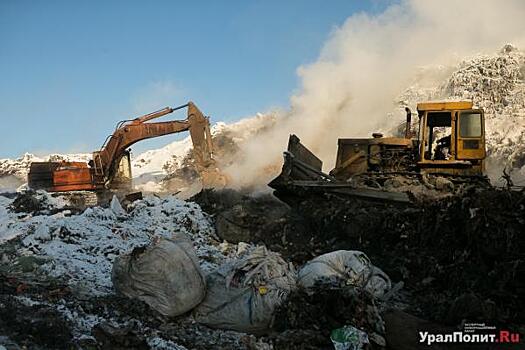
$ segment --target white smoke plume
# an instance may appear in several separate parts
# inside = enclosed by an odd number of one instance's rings
[[[259,135],[243,146],[244,157],[226,170],[235,185],[262,185],[279,172],[282,161],[282,152],[286,147],[289,134],[293,133],[299,136],[302,142],[324,161],[324,170],[329,170],[334,163],[338,137],[367,137],[376,129],[402,122],[402,119],[393,120],[388,114],[397,108],[395,98],[415,79],[423,78],[419,68],[428,65],[451,65],[468,55],[492,52],[509,42],[523,49],[525,42],[525,1],[519,0],[500,1],[454,0],[427,1],[423,0],[406,0],[389,7],[382,13],[375,15],[361,13],[350,16],[341,27],[334,31],[322,49],[316,62],[297,68],[301,83],[297,93],[291,98],[289,111],[281,116],[273,128]]]

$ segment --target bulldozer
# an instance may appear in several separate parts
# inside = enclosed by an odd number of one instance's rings
[[[284,154],[284,162],[281,173],[269,183],[278,198],[286,202],[292,202],[298,197],[315,193],[353,196],[370,200],[404,202],[408,203],[414,200],[413,193],[409,188],[415,186],[450,193],[454,193],[472,184],[486,186],[491,186],[485,173],[484,162],[486,157],[484,112],[481,108],[474,108],[472,101],[437,101],[417,103],[418,124],[413,126],[411,110],[407,107],[404,137],[385,137],[379,133],[372,134],[372,138],[339,138],[335,166],[328,174],[322,171],[322,161],[304,145],[296,135],[290,135],[287,150]]]
[[[113,192],[128,193],[132,192],[132,181],[130,152],[129,147],[139,141],[143,140],[186,131],[190,132],[193,145],[193,156],[197,170],[204,170],[213,164],[211,136],[209,118],[204,115],[192,101],[174,108],[168,107],[133,119],[120,121],[112,134],[108,136],[99,150],[93,152],[92,159],[88,162],[35,162],[31,163],[28,175],[28,187],[35,190],[42,189],[51,192],[74,192],[87,191],[95,194],[99,197],[105,197]],[[183,120],[177,120],[158,122],[149,122],[155,119],[187,107],[187,118]]]

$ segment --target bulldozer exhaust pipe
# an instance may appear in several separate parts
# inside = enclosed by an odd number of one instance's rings
[[[410,108],[406,107],[405,106],[406,116],[406,122],[405,137],[406,139],[410,139],[412,138],[411,123],[412,114]]]

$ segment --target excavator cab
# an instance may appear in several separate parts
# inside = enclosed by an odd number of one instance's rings
[[[121,154],[120,160],[115,161],[117,165],[115,173],[111,182],[111,187],[114,189],[126,192],[132,191],[132,180],[131,163],[130,150],[128,149]]]
[[[418,166],[423,172],[440,174],[466,176],[483,174],[484,166],[484,160],[486,155],[485,146],[484,113],[482,109],[474,109],[471,101],[458,101],[456,102],[433,102],[419,103],[417,107],[419,119],[418,152]]]

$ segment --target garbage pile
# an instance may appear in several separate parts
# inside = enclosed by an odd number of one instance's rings
[[[376,302],[391,288],[390,278],[372,263],[364,253],[356,251],[339,251],[317,257],[304,264],[291,262],[282,255],[263,246],[240,242],[236,244],[224,241],[216,236],[211,217],[204,213],[197,204],[178,200],[173,197],[163,198],[148,196],[123,207],[115,197],[107,208],[98,207],[88,208],[82,213],[74,213],[58,198],[54,198],[43,192],[26,192],[15,198],[0,197],[0,304],[5,312],[0,313],[0,328],[6,337],[0,339],[2,345],[65,349],[73,347],[133,348],[142,349],[205,349],[215,346],[226,349],[290,349],[302,331],[319,340],[311,343],[324,345],[356,338],[376,344],[384,343],[384,327]],[[321,321],[330,318],[332,302],[329,296],[345,303],[348,315],[330,324],[331,329],[321,325]],[[276,219],[282,221],[286,212],[281,206]],[[50,333],[49,322],[61,328]],[[36,204],[32,206],[17,204],[26,202]],[[262,230],[256,240],[263,241]]]
[[[178,316],[192,309],[202,301],[206,292],[205,280],[190,238],[186,234],[176,233],[170,238],[159,238],[150,245],[146,247],[135,248],[131,253],[117,257],[113,265],[112,278],[114,288],[120,294],[143,301],[156,311],[165,316],[171,317]]]
[[[269,251],[263,246],[259,246],[247,255],[220,268],[207,277],[208,291],[204,300],[195,311],[195,320],[213,328],[227,329],[256,334],[264,334],[269,332],[272,327],[276,308],[280,306],[296,285],[296,277],[294,267],[282,259],[280,255]]]
[[[185,313],[200,303],[205,294],[204,274],[213,271],[230,259],[235,259],[242,250],[235,245],[222,242],[216,237],[210,219],[196,204],[182,201],[170,196],[165,198],[150,196],[124,207],[114,198],[110,206],[89,208],[80,214],[70,211],[59,199],[51,197],[44,192],[20,194],[16,199],[0,196],[0,325],[1,333],[11,338],[0,339],[2,345],[13,343],[31,348],[39,347],[59,349],[63,348],[99,346],[112,339],[105,348],[123,347],[134,344],[139,348],[154,349],[184,349],[181,342],[192,348],[209,348],[209,342],[213,340],[223,348],[237,348],[245,334],[219,330],[211,331],[198,325],[187,316],[178,323],[173,335],[161,318]],[[194,339],[206,331],[211,335],[199,347]],[[117,277],[128,276],[127,283],[112,283],[112,269]],[[47,326],[50,322],[60,326],[60,332],[53,331]],[[245,252],[253,248],[246,243],[241,245]],[[27,202],[34,203],[35,207],[14,204]],[[116,295],[115,288],[122,293]]]
[[[460,196],[420,203],[416,206],[401,206],[393,204],[341,198],[335,195],[320,195],[300,200],[293,208],[283,207],[277,216],[269,215],[266,221],[256,218],[257,227],[252,229],[249,223],[259,213],[264,213],[268,202],[260,197],[237,195],[227,192],[202,193],[194,199],[201,203],[203,209],[213,214],[218,225],[221,216],[227,216],[229,223],[254,234],[248,241],[262,243],[300,266],[320,255],[340,250],[357,250],[365,252],[393,281],[405,283],[403,290],[409,294],[407,311],[419,317],[455,327],[465,319],[507,325],[521,325],[523,318],[523,298],[519,297],[525,289],[522,277],[525,270],[524,260],[525,204],[525,192],[502,189],[482,189],[470,188]]]
[[[266,245],[270,250],[279,252],[287,258],[297,263],[301,264],[320,254],[321,251],[311,247],[305,250],[302,246],[309,243],[310,236],[305,240],[305,234],[309,229],[301,213],[295,213],[285,204],[269,193],[261,193],[255,194],[249,191],[226,189],[218,190],[206,189],[194,196],[190,200],[196,202],[204,211],[212,216],[215,225],[216,233],[221,239],[234,243],[243,242],[249,242]]]
[[[385,326],[380,314],[378,304],[383,296],[391,290],[391,282],[388,276],[378,268],[374,266],[363,252],[339,250],[316,257],[301,267],[298,274],[298,287],[278,310],[276,317],[277,322],[276,327],[281,333],[272,337],[277,346],[289,349],[316,349],[327,347],[333,342],[337,349],[361,349],[370,342],[379,347],[385,347]],[[351,344],[343,345],[353,339]]]
[[[461,197],[452,197],[414,207],[402,207],[381,203],[367,203],[355,199],[347,200],[332,196],[312,198],[299,203],[298,208],[302,212],[310,230],[303,232],[303,243],[296,249],[311,250],[315,248],[327,252],[337,249],[358,249],[364,251],[395,281],[403,281],[408,289],[415,291],[411,312],[422,317],[448,324],[458,324],[463,319],[488,321],[492,320],[499,324],[520,324],[523,319],[523,298],[519,297],[525,289],[522,277],[525,270],[524,258],[525,206],[525,192],[492,189],[479,192],[475,191]]]

